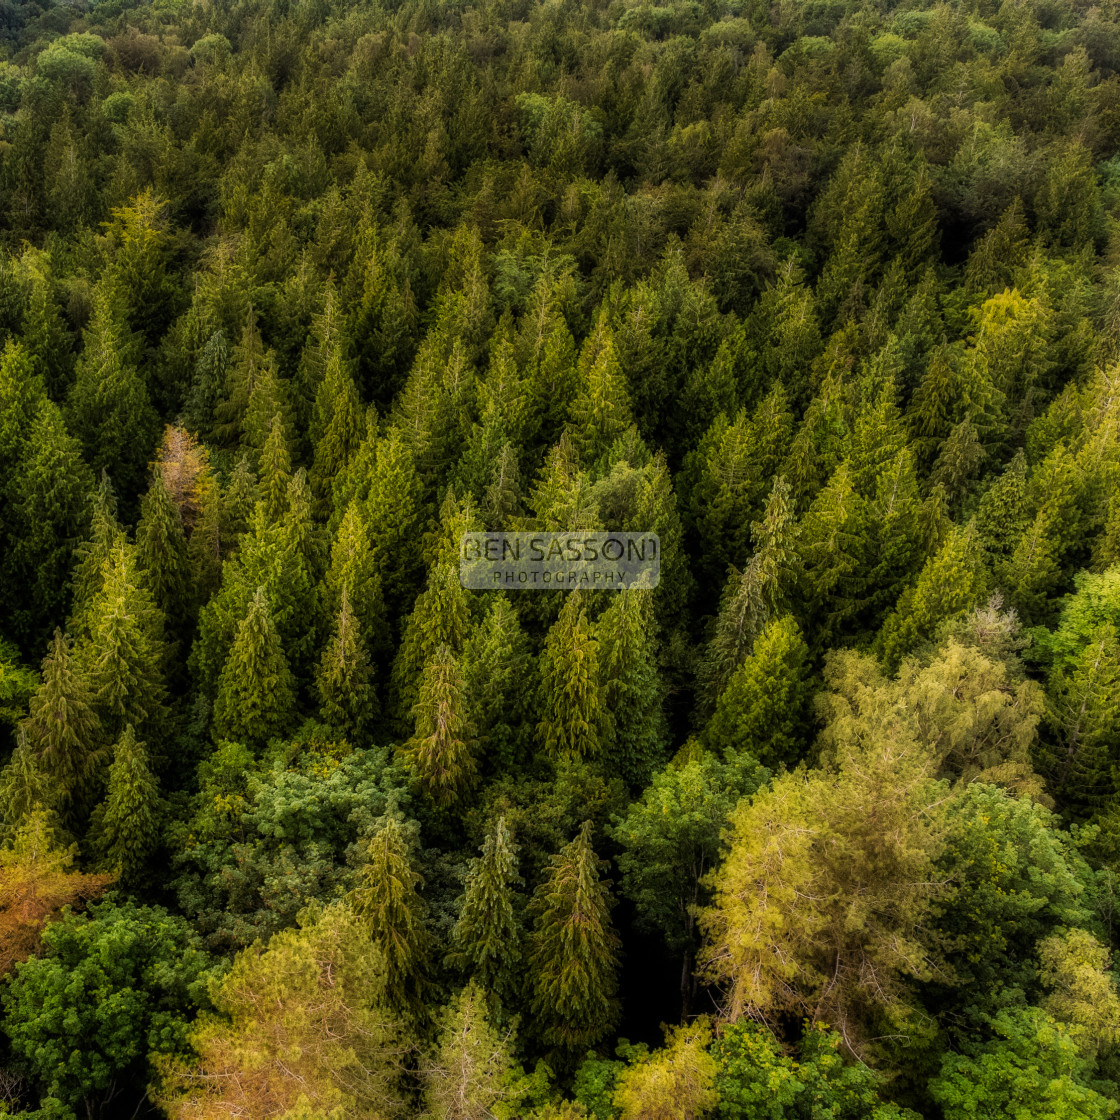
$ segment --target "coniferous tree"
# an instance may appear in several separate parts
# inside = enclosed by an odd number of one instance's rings
[[[95,710],[91,691],[71,652],[68,639],[56,629],[42,666],[42,683],[31,700],[29,714],[23,726],[27,752],[50,786],[50,805],[57,806],[62,819],[72,826],[77,825],[90,807],[89,798],[96,786],[101,739],[101,725]]]
[[[556,622],[550,630],[540,660],[540,683],[538,741],[545,752],[554,757],[588,758],[596,756],[602,748],[607,719],[601,681],[600,644],[588,619],[582,594],[578,591],[568,593]]]
[[[608,883],[601,878],[601,863],[591,846],[591,821],[585,822],[576,837],[553,858],[546,878],[536,890],[529,908],[535,924],[530,938],[529,957],[533,989],[530,1009],[542,1041],[570,1052],[582,1051],[600,1041],[616,1025],[619,1011],[616,970],[620,943],[610,921],[611,898]]]
[[[109,291],[98,291],[93,317],[85,332],[82,351],[77,363],[76,377],[68,399],[70,426],[84,447],[86,460],[97,473],[109,469],[129,506],[140,491],[158,439],[159,423],[144,380],[137,367],[137,341],[124,323],[120,308],[116,306]]]
[[[421,676],[417,701],[413,708],[414,734],[400,749],[405,764],[429,797],[444,804],[453,803],[475,784],[477,776],[473,731],[469,718],[471,706],[465,691],[462,671],[458,660],[447,645],[442,644],[435,649]]]
[[[579,356],[580,391],[571,404],[571,424],[574,443],[585,464],[593,464],[606,454],[617,438],[622,435],[632,421],[630,403],[613,336],[604,307]]]
[[[316,394],[310,429],[310,436],[314,450],[313,464],[310,471],[310,480],[315,497],[324,504],[330,497],[334,479],[345,471],[352,457],[356,454],[365,429],[363,411],[353,380],[336,346],[326,365],[324,375]]]
[[[376,831],[365,844],[365,863],[359,873],[359,883],[350,896],[351,905],[366,924],[375,945],[384,954],[386,998],[390,1005],[402,1010],[419,1011],[418,1000],[426,987],[432,938],[424,925],[428,909],[418,891],[423,881],[412,865],[410,842],[398,817],[390,814],[382,820]]]
[[[351,500],[344,513],[331,547],[329,566],[320,587],[323,610],[333,616],[341,609],[342,595],[346,594],[358,625],[361,638],[371,656],[378,660],[385,655],[388,644],[387,626],[378,570],[362,508],[358,501]]]
[[[361,742],[378,710],[373,680],[373,670],[354,614],[351,610],[347,588],[343,584],[341,601],[335,632],[324,650],[317,675],[316,683],[321,702],[320,713],[325,723],[336,728],[352,739]]]
[[[652,592],[638,590],[618,591],[612,604],[595,623],[595,634],[598,640],[603,709],[607,717],[604,750],[613,766],[635,790],[644,787],[664,757],[668,736],[663,706],[662,686],[658,669]]]
[[[272,418],[270,430],[260,456],[259,486],[258,491],[267,516],[272,521],[278,521],[287,511],[287,495],[291,480],[291,459],[285,435],[282,417],[278,413]]]
[[[733,673],[702,735],[703,745],[727,757],[750,755],[771,769],[783,764],[793,766],[803,752],[809,694],[809,650],[794,619],[788,615],[771,622],[757,639],[751,653]]]
[[[1048,719],[1054,738],[1053,746],[1044,752],[1043,763],[1052,788],[1061,795],[1063,802],[1089,812],[1107,804],[1117,792],[1114,770],[1119,760],[1116,746],[1120,732],[1120,647],[1115,624],[1103,621],[1093,629],[1075,661],[1067,668],[1061,665],[1053,672],[1049,687]]]
[[[486,991],[495,993],[504,1001],[513,1000],[519,988],[518,966],[521,960],[523,934],[516,908],[516,892],[522,881],[518,873],[518,846],[514,843],[503,816],[498,816],[486,836],[480,857],[472,860],[467,874],[465,890],[460,900],[458,918],[451,934],[452,949],[448,956],[448,963],[473,977]]]
[[[106,868],[118,869],[122,883],[135,885],[156,845],[159,831],[159,786],[150,768],[146,746],[136,738],[133,728],[129,723],[113,749],[113,762],[109,769],[106,798],[93,812],[90,832],[93,846]]]
[[[186,621],[191,601],[190,569],[180,509],[172,500],[161,473],[157,470],[141,503],[141,517],[136,532],[137,563],[143,572],[146,585],[173,630],[178,631]]]
[[[798,532],[791,503],[790,488],[783,476],[777,476],[762,521],[751,527],[756,551],[742,572],[733,571],[725,589],[714,631],[700,668],[701,706],[710,710],[736,668],[749,653],[757,636],[770,620],[785,610],[794,586],[797,570],[796,544]]]
[[[393,665],[393,683],[398,715],[402,718],[411,711],[419,692],[421,674],[440,646],[447,646],[453,656],[460,655],[468,635],[470,619],[468,603],[462,587],[458,571],[448,563],[437,563],[431,573],[427,589],[417,598],[413,611],[406,621],[399,651]]]
[[[465,646],[462,661],[465,692],[471,703],[471,719],[478,741],[478,756],[483,767],[500,774],[511,771],[525,748],[525,728],[530,698],[534,691],[532,677],[536,667],[531,659],[528,640],[521,626],[517,613],[506,595],[499,593]]]
[[[258,745],[285,731],[294,708],[294,690],[291,672],[262,587],[258,587],[240,624],[219,679],[217,695],[214,705],[214,732],[216,737]]]
[[[105,566],[113,550],[127,540],[117,517],[116,493],[107,474],[103,472],[93,500],[89,537],[76,548],[75,567],[72,580],[74,595],[71,629],[75,634],[87,634],[89,629],[89,613],[95,598],[101,588]]]
[[[162,730],[166,715],[164,671],[167,661],[164,639],[164,620],[149,591],[140,581],[133,546],[117,543],[103,566],[101,587],[91,606],[89,637],[80,648],[80,659],[94,696],[94,704],[110,742],[130,723],[148,735]]]

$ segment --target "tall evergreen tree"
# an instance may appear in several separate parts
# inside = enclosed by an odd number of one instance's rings
[[[123,884],[134,885],[140,880],[148,859],[154,851],[159,831],[159,787],[150,767],[146,750],[129,723],[114,747],[106,798],[93,813],[90,831],[93,847],[107,868],[118,868]]]
[[[413,867],[409,840],[398,816],[388,815],[365,844],[365,863],[359,873],[359,882],[349,897],[355,911],[368,927],[374,943],[384,955],[386,997],[390,1005],[402,1010],[420,1011],[419,999],[426,988],[429,960],[432,950],[431,937],[425,925],[427,908],[418,891],[423,881]]]
[[[164,639],[164,618],[137,574],[134,546],[117,544],[103,566],[102,585],[90,608],[90,635],[81,648],[81,660],[94,694],[94,704],[110,739],[117,737],[129,722],[148,736],[162,730],[166,715],[164,671],[167,661]]]
[[[174,631],[178,631],[185,623],[193,596],[190,581],[191,575],[183,526],[179,508],[172,500],[162,474],[158,470],[153,473],[149,488],[141,503],[141,517],[136,532],[137,563],[144,574],[145,583]]]
[[[575,838],[554,857],[546,877],[536,891],[529,907],[535,925],[530,938],[529,957],[532,986],[531,1011],[541,1040],[571,1053],[582,1051],[602,1040],[616,1024],[619,1013],[617,971],[619,940],[610,922],[611,897],[608,882],[601,877],[601,863],[591,846],[591,821],[586,821]]]
[[[351,610],[347,588],[343,584],[341,602],[334,634],[324,650],[317,675],[316,684],[321,701],[320,714],[325,722],[360,744],[378,710],[371,665],[356,618]]]
[[[445,643],[436,648],[422,673],[417,701],[413,708],[414,734],[401,749],[402,758],[427,795],[440,803],[451,804],[475,784],[477,775],[473,731],[469,717],[471,706],[465,691],[463,676],[459,662]]]
[[[550,756],[584,758],[596,756],[601,750],[607,715],[604,705],[600,664],[600,644],[588,619],[582,592],[568,593],[556,622],[550,630],[540,658],[540,694],[538,706],[539,720],[537,734],[540,745]]]
[[[259,486],[258,492],[268,518],[272,521],[278,521],[287,511],[287,495],[291,480],[291,460],[282,416],[278,413],[273,416],[269,432],[260,455]]]
[[[611,605],[598,619],[594,629],[598,640],[602,699],[608,729],[604,749],[612,765],[634,789],[643,788],[663,760],[668,740],[668,730],[663,708],[662,684],[658,668],[652,592],[639,590],[618,591]]]
[[[451,935],[452,950],[448,955],[448,963],[473,977],[486,991],[495,993],[504,1001],[511,1001],[519,990],[520,980],[517,969],[521,960],[523,935],[517,911],[517,888],[523,883],[517,871],[518,849],[511,836],[504,816],[498,816],[486,836],[480,857],[472,860],[467,875],[465,890],[460,900],[457,920]]]
[[[138,345],[108,291],[98,290],[93,317],[85,333],[74,382],[68,400],[70,426],[82,444],[87,462],[98,472],[110,469],[129,509],[142,488],[158,439],[159,423],[144,380],[138,369]]]
[[[214,736],[258,746],[286,730],[295,705],[293,681],[263,588],[258,587],[237,632],[219,679],[217,696],[214,706]]]
[[[92,693],[72,654],[67,638],[56,629],[42,665],[42,683],[31,700],[29,714],[23,726],[27,750],[49,784],[52,805],[57,806],[62,819],[75,828],[90,807],[89,800],[96,787],[102,726],[94,709]]]
[[[365,430],[363,410],[350,373],[336,347],[327,363],[323,378],[317,390],[309,434],[314,448],[314,459],[310,474],[312,489],[318,501],[323,504],[329,500],[334,479],[345,470],[358,448]]]
[[[586,465],[592,465],[602,458],[632,422],[630,403],[606,309],[602,308],[582,350],[579,361],[580,391],[571,404],[571,425],[574,443]]]

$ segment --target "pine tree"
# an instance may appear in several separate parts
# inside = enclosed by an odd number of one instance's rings
[[[540,660],[540,687],[538,739],[545,752],[554,757],[589,758],[600,752],[607,717],[601,683],[600,646],[588,618],[582,594],[577,591],[568,593],[557,620],[550,630]]]
[[[287,729],[295,704],[292,676],[262,587],[257,587],[248,611],[238,627],[234,642],[221,673],[214,708],[214,733],[216,738],[223,738],[258,746]]]
[[[287,510],[287,495],[291,480],[291,459],[281,416],[278,412],[272,419],[270,430],[260,456],[260,479],[258,491],[267,516],[272,521],[278,521]]]
[[[233,550],[241,536],[248,530],[251,517],[259,496],[258,482],[247,456],[243,455],[232,472],[228,484],[220,498],[219,521],[221,535],[226,543],[222,545],[223,555]]]
[[[160,426],[144,381],[137,367],[137,341],[123,322],[121,312],[106,291],[97,292],[92,320],[86,329],[82,352],[77,364],[76,377],[68,401],[70,427],[83,446],[86,460],[97,473],[110,469],[128,507],[142,488],[156,446]]]
[[[55,284],[50,274],[50,259],[48,253],[37,253],[29,269],[31,276],[30,292],[21,334],[23,343],[36,368],[53,400],[63,399],[69,386],[73,371],[73,337],[66,325],[54,294]],[[29,260],[26,253],[22,260]]]
[[[573,1053],[583,1051],[601,1041],[615,1026],[619,1014],[617,968],[620,943],[610,921],[611,898],[608,882],[600,877],[601,862],[591,846],[591,821],[586,821],[575,838],[553,858],[546,878],[536,890],[529,909],[534,921],[529,950],[529,971],[533,988],[530,1008],[542,1041]]]
[[[323,653],[316,681],[317,688],[321,701],[320,714],[325,723],[340,730],[346,736],[359,743],[364,741],[365,734],[378,710],[378,706],[373,683],[373,670],[355,617],[350,608],[348,591],[344,583],[335,632]]]
[[[260,336],[254,310],[251,306],[240,338],[229,363],[224,399],[215,411],[219,422],[215,432],[227,446],[243,445],[259,452],[263,448],[277,412],[281,413],[285,440],[290,443],[290,422],[286,387],[277,374],[275,356],[271,350],[266,350]]]
[[[145,583],[174,631],[180,630],[188,615],[192,598],[191,575],[181,515],[178,506],[173,502],[161,473],[157,470],[153,475],[149,488],[141,503],[141,517],[136,532],[137,563],[144,574]]]
[[[751,653],[733,673],[701,738],[703,745],[729,759],[744,755],[751,756],[773,770],[783,764],[793,767],[805,751],[809,694],[809,650],[794,619],[787,615],[771,622],[757,639]]]
[[[465,889],[459,903],[458,918],[451,934],[452,949],[446,963],[473,977],[487,992],[495,993],[506,1003],[515,998],[520,986],[518,967],[521,960],[523,933],[517,913],[517,888],[523,883],[517,871],[518,849],[508,830],[504,816],[498,816],[486,836],[480,857],[472,860],[467,873]]]
[[[359,883],[349,896],[350,904],[369,929],[373,942],[384,955],[386,997],[390,1005],[402,1010],[420,1011],[419,1001],[427,985],[427,975],[432,948],[431,936],[424,925],[428,909],[418,891],[423,881],[413,867],[410,852],[411,842],[397,816],[391,815],[384,818],[365,846],[365,863],[359,873]]]
[[[42,665],[42,683],[31,700],[29,714],[23,725],[27,752],[49,784],[51,805],[57,805],[61,816],[72,827],[78,826],[89,807],[89,798],[96,785],[101,726],[94,708],[91,691],[72,654],[66,637],[56,629]]]
[[[458,660],[447,645],[440,644],[424,668],[419,685],[418,699],[412,710],[415,734],[400,749],[405,764],[427,795],[438,802],[450,805],[474,785],[477,777],[477,762],[474,756],[473,729],[469,720],[471,705],[465,690],[462,671]]]
[[[192,609],[195,613],[209,600],[220,583],[223,557],[229,552],[230,543],[223,532],[222,513],[222,494],[217,479],[208,471],[199,481],[193,498],[197,509],[187,547],[189,579],[194,595]]]
[[[94,705],[110,739],[117,737],[128,723],[148,734],[161,731],[166,714],[163,670],[168,660],[163,639],[164,619],[147,588],[142,585],[136,570],[135,551],[131,545],[117,544],[102,568],[102,586],[90,609],[90,636],[80,649],[80,658],[94,694]]]
[[[122,884],[133,885],[139,880],[145,866],[157,843],[159,828],[159,790],[157,781],[151,771],[145,745],[137,739],[129,723],[113,749],[113,761],[109,771],[107,796],[93,813],[90,833],[93,846],[106,868],[118,868]]]
[[[6,764],[0,771],[0,819],[3,823],[0,833],[0,838],[6,841],[36,812],[48,812],[55,799],[50,780],[37,761],[29,745],[25,728],[21,727],[16,731],[16,745]]]
[[[598,619],[594,629],[598,640],[603,708],[609,719],[609,734],[603,751],[610,757],[612,765],[634,789],[643,789],[664,758],[668,740],[668,730],[663,708],[663,688],[657,665],[656,628],[653,612],[653,594],[647,590],[618,591],[611,605]]]
[[[95,599],[101,588],[105,566],[114,548],[124,544],[126,537],[117,517],[116,493],[106,472],[102,472],[99,484],[93,499],[89,537],[75,549],[75,569],[73,575],[74,602],[70,628],[77,636],[89,633],[89,614]]]

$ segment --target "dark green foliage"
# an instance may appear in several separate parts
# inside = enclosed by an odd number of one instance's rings
[[[198,1006],[208,1006],[204,974],[211,965],[188,922],[159,908],[107,901],[93,907],[89,916],[72,914],[45,930],[43,956],[20,965],[3,994],[5,1030],[13,1050],[43,1092],[78,1110],[99,1108],[134,1077],[151,1076],[150,1056],[185,1051],[189,1016]]]

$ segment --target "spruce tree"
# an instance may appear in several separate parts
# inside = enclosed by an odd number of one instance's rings
[[[219,679],[217,695],[214,705],[214,737],[259,746],[287,730],[295,705],[293,681],[279,636],[274,625],[263,587],[258,587],[237,632]]]
[[[24,588],[22,595],[9,594],[0,610],[0,621],[6,633],[38,646],[51,622],[65,613],[69,589],[68,580],[77,547],[88,526],[94,490],[92,474],[84,462],[77,442],[68,432],[60,411],[53,402],[42,400],[27,433],[27,455],[9,475],[7,490],[9,527],[0,522],[0,532],[9,533],[7,549],[0,547],[0,577],[8,588]]]
[[[630,401],[605,306],[585,343],[579,361],[580,389],[570,408],[573,441],[585,464],[591,465],[599,461],[632,422]]]
[[[378,710],[373,681],[373,670],[355,617],[350,608],[348,589],[343,585],[341,603],[334,634],[324,650],[317,675],[316,684],[321,703],[320,714],[325,723],[337,729],[357,743],[362,743],[369,727]]]
[[[521,987],[518,968],[522,955],[523,933],[517,911],[517,888],[523,883],[517,871],[518,849],[511,836],[504,816],[498,816],[486,836],[480,857],[473,859],[468,870],[464,892],[459,901],[458,918],[451,934],[452,949],[447,958],[448,964],[471,976],[488,992],[496,993],[504,1002],[512,1001]]]
[[[29,744],[25,728],[21,727],[16,732],[16,745],[6,764],[0,771],[0,819],[3,823],[0,829],[0,838],[6,841],[37,811],[45,811],[56,802],[55,793],[49,778],[37,761]]]
[[[23,725],[27,752],[49,784],[51,804],[57,806],[62,819],[71,827],[77,827],[89,807],[89,798],[96,785],[101,737],[101,725],[94,708],[92,693],[71,652],[67,638],[57,628],[42,664],[42,682],[31,700],[29,713]]]
[[[784,612],[796,584],[798,562],[796,550],[798,531],[793,512],[790,488],[782,475],[775,480],[763,519],[751,527],[756,551],[742,572],[733,571],[726,586],[712,636],[699,670],[701,708],[709,712],[735,669],[749,653],[757,636],[771,619]]]
[[[457,569],[448,563],[437,563],[431,572],[427,589],[417,598],[412,612],[405,623],[399,650],[393,666],[392,677],[397,717],[403,719],[410,713],[418,695],[421,674],[440,646],[447,646],[453,655],[459,655],[468,636],[470,620],[469,608]]]
[[[757,639],[751,653],[733,673],[701,738],[703,745],[729,759],[750,755],[772,770],[783,764],[793,767],[804,752],[808,722],[809,682],[809,650],[794,619],[787,615],[771,622]]]
[[[137,563],[144,574],[145,583],[174,631],[178,631],[185,623],[192,599],[191,575],[183,526],[179,508],[173,501],[161,473],[157,470],[153,474],[148,490],[141,503],[141,517],[136,532]]]
[[[189,429],[208,439],[213,438],[216,411],[227,379],[230,358],[228,343],[224,332],[220,329],[213,332],[202,347],[195,362],[193,375],[184,410],[184,421]]]
[[[540,684],[538,740],[545,752],[554,757],[589,758],[600,753],[607,716],[602,692],[599,642],[588,619],[582,593],[576,591],[567,594],[558,619],[549,632],[540,659]]]
[[[498,593],[465,647],[462,659],[465,691],[471,702],[471,720],[478,738],[477,754],[483,767],[498,774],[512,772],[524,753],[529,701],[534,691],[533,675],[537,667],[530,657],[528,641],[516,612],[506,595]]]
[[[90,609],[90,635],[81,648],[81,660],[94,695],[94,705],[110,739],[117,737],[129,722],[148,736],[162,730],[166,714],[164,674],[167,658],[163,637],[164,618],[137,574],[134,547],[118,543],[103,566],[102,586]]]
[[[158,439],[159,423],[145,383],[137,367],[139,345],[123,321],[122,314],[107,291],[99,290],[90,324],[86,329],[74,381],[68,400],[70,427],[84,447],[86,460],[96,472],[110,469],[128,508],[142,488]]]
[[[405,764],[426,794],[437,802],[450,805],[474,785],[477,778],[477,762],[474,755],[474,738],[469,716],[471,706],[465,690],[462,671],[458,660],[446,644],[437,647],[422,673],[417,701],[412,710],[414,734],[400,749]]]
[[[388,815],[364,846],[365,862],[358,875],[358,884],[349,896],[350,905],[366,924],[375,945],[385,955],[385,995],[390,1005],[401,1010],[421,1011],[420,999],[426,988],[432,940],[425,924],[428,909],[418,891],[423,881],[413,867],[410,851],[411,843],[398,816]]]
[[[268,518],[272,521],[278,521],[287,510],[287,495],[291,480],[291,460],[282,418],[278,412],[272,419],[270,430],[261,453],[258,492]]]
[[[105,867],[119,869],[121,882],[129,886],[137,883],[157,843],[159,831],[159,790],[157,781],[151,770],[145,745],[137,739],[129,723],[113,749],[113,761],[109,771],[107,796],[94,812],[91,822],[90,835],[93,847]]]
[[[609,719],[609,735],[605,749],[611,765],[634,789],[642,789],[663,760],[668,741],[668,730],[663,709],[663,688],[657,664],[656,627],[653,610],[653,592],[639,590],[617,591],[611,605],[595,623],[595,634],[598,639],[603,708]]]
[[[542,1041],[574,1055],[596,1045],[615,1027],[619,1014],[617,971],[620,942],[609,919],[613,903],[608,882],[601,877],[602,864],[591,847],[591,822],[586,820],[575,838],[553,858],[547,876],[537,889],[528,908],[534,923],[529,945],[529,972],[532,984],[531,1013]]]
[[[348,596],[350,607],[358,624],[360,636],[372,658],[380,660],[388,649],[388,632],[377,566],[361,504],[356,500],[350,500],[340,522],[331,548],[329,565],[319,590],[324,610],[329,615],[336,615],[340,608],[343,592]]]
[[[345,471],[357,451],[365,429],[363,409],[350,372],[336,347],[327,362],[323,379],[317,389],[311,423],[310,436],[314,450],[314,458],[310,473],[310,482],[317,501],[324,506],[328,503],[335,478]]]
[[[75,551],[75,567],[72,580],[74,597],[70,628],[77,635],[88,635],[90,619],[89,614],[95,599],[101,588],[105,566],[114,548],[125,543],[126,537],[117,517],[116,493],[106,472],[102,472],[99,484],[93,498],[90,529],[87,539],[78,545]]]
[[[1114,798],[1117,788],[1115,769],[1120,759],[1117,744],[1120,740],[1120,645],[1115,624],[1103,621],[1093,628],[1078,656],[1068,668],[1060,664],[1052,675],[1049,684],[1048,722],[1052,730],[1053,746],[1044,752],[1043,763],[1052,789],[1061,796],[1063,803],[1074,806],[1082,813],[1089,813],[1106,805]]]

